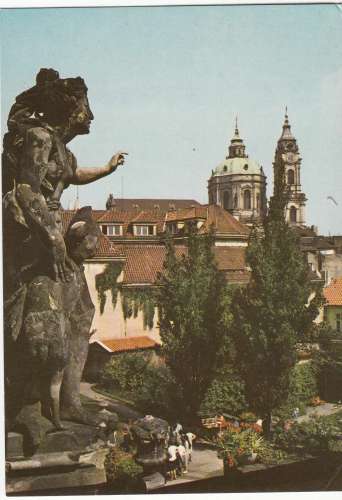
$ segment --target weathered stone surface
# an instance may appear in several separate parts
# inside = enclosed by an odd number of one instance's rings
[[[80,402],[80,382],[88,351],[90,330],[94,311],[84,274],[82,262],[94,254],[100,230],[92,220],[90,207],[83,207],[72,220],[64,238],[61,231],[60,200],[63,190],[71,184],[86,184],[112,173],[124,160],[124,153],[119,152],[103,167],[84,169],[78,167],[76,159],[66,146],[78,134],[87,134],[93,117],[87,98],[87,87],[81,77],[61,79],[57,71],[50,69],[41,69],[37,76],[36,85],[18,96],[9,113],[8,130],[4,137],[2,165],[4,253],[4,310],[6,425],[8,431],[17,431],[22,435],[24,456],[31,456],[40,451],[51,451],[51,447],[62,450],[80,448],[81,431],[77,429],[77,436],[74,440],[74,429],[63,430],[66,421],[96,426],[102,421],[113,427],[113,421],[85,410]],[[18,451],[8,448],[11,457]],[[61,433],[50,433],[56,429]]]

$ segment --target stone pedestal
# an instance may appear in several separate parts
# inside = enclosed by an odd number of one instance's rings
[[[78,454],[57,452],[55,453],[37,454],[28,459],[7,460],[6,465],[6,493],[10,494],[35,492],[58,489],[79,488],[104,484],[106,481],[106,476],[104,468],[104,461],[108,451],[107,447],[103,447],[88,453]]]
[[[105,458],[108,452],[117,416],[113,413],[103,410],[95,403],[89,403],[86,408],[95,412],[99,416],[103,416],[103,424],[97,427],[66,421],[62,421],[64,429],[59,431],[49,431],[37,449],[31,454],[26,453],[25,436],[17,432],[8,433],[6,441],[6,492],[9,494],[38,492],[42,490],[63,490],[67,495],[67,490],[102,485],[106,484],[106,477],[104,465]]]

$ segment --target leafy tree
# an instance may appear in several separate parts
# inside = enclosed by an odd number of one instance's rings
[[[105,366],[101,376],[100,384],[107,390],[118,388],[125,391],[129,391],[140,390],[143,384],[145,373],[150,362],[151,358],[151,353],[134,352],[132,353],[125,353],[112,357],[110,361]]]
[[[315,354],[313,362],[318,372],[318,376],[320,392],[323,398],[329,400],[342,400],[342,344],[341,333],[334,330],[327,324],[323,322],[318,329],[318,337],[319,349]]]
[[[269,214],[264,223],[262,230],[252,232],[246,256],[251,271],[250,280],[246,288],[238,290],[234,297],[233,304],[234,325],[233,329],[239,370],[245,383],[247,400],[254,411],[263,417],[264,431],[268,435],[270,428],[272,411],[283,403],[288,397],[291,371],[296,361],[296,344],[311,327],[313,319],[317,316],[321,296],[318,290],[314,299],[308,304],[310,296],[314,290],[309,278],[309,268],[301,251],[294,232],[285,221],[285,209],[288,197],[285,181],[284,163],[280,153],[276,159],[275,192],[270,204]]]
[[[182,415],[192,418],[196,417],[207,390],[215,376],[218,368],[223,363],[229,347],[227,342],[228,334],[228,326],[231,320],[230,309],[230,297],[224,277],[217,269],[212,251],[212,235],[201,236],[190,230],[188,238],[188,253],[180,258],[176,258],[174,247],[170,239],[167,243],[167,256],[163,273],[159,278],[159,293],[158,297],[160,332],[162,343],[162,353],[169,368],[177,384],[179,397],[182,401]]]

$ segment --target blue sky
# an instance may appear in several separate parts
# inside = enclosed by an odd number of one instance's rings
[[[321,233],[342,234],[342,8],[337,5],[262,5],[256,6],[146,7],[3,10],[1,14],[2,32],[2,133],[6,130],[7,115],[16,95],[34,84],[36,72],[42,67],[54,67],[64,77],[83,76],[89,89],[89,99],[95,118],[89,135],[77,138],[69,145],[81,166],[104,165],[115,151],[122,149],[129,152],[126,165],[111,176],[92,185],[80,187],[80,204],[92,204],[94,208],[103,208],[109,192],[119,197],[157,197],[193,198],[207,203],[207,183],[211,170],[224,158],[234,127],[234,117],[238,113],[240,130],[250,156],[262,164],[268,177],[268,195],[273,188],[272,164],[276,143],[280,135],[286,104],[293,133],[297,138],[302,158],[302,187],[307,196],[307,223],[318,225]],[[75,200],[76,189],[70,186],[62,197],[65,208]],[[330,195],[339,203],[338,208],[326,197]]]

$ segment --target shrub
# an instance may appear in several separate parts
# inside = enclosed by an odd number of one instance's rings
[[[276,429],[273,436],[274,443],[281,448],[290,451],[303,451],[311,454],[315,454],[329,451],[335,443],[337,436],[341,435],[342,427],[341,423],[338,425],[333,421],[326,417],[313,417],[308,421],[298,423],[294,423],[287,432],[280,428]]]
[[[129,353],[121,354],[112,358],[106,365],[100,379],[100,383],[105,389],[109,390],[117,388],[127,391],[135,391],[140,389],[143,383],[144,375],[151,358],[151,353],[142,353],[139,352],[135,353]]]
[[[245,429],[238,427],[231,426],[219,434],[214,440],[214,443],[219,447],[218,456],[228,461],[228,465],[232,466],[240,461],[244,457],[249,455],[252,453],[260,453],[264,446],[264,440],[260,433],[249,427]]]
[[[204,400],[201,405],[200,410],[200,414],[210,414],[227,413],[235,415],[246,409],[247,406],[244,391],[244,385],[240,378],[233,372],[231,368],[227,367],[219,371],[217,375],[207,391]]]
[[[289,389],[289,395],[286,402],[284,402],[274,413],[282,420],[293,417],[293,411],[297,406],[300,414],[305,413],[305,409],[315,395],[317,395],[318,390],[317,375],[317,370],[313,363],[309,362],[306,363],[298,364],[291,370]]]
[[[133,488],[144,469],[138,464],[135,461],[132,454],[123,451],[115,447],[112,447],[105,459],[105,469],[108,484],[116,486],[121,489],[126,491]]]

